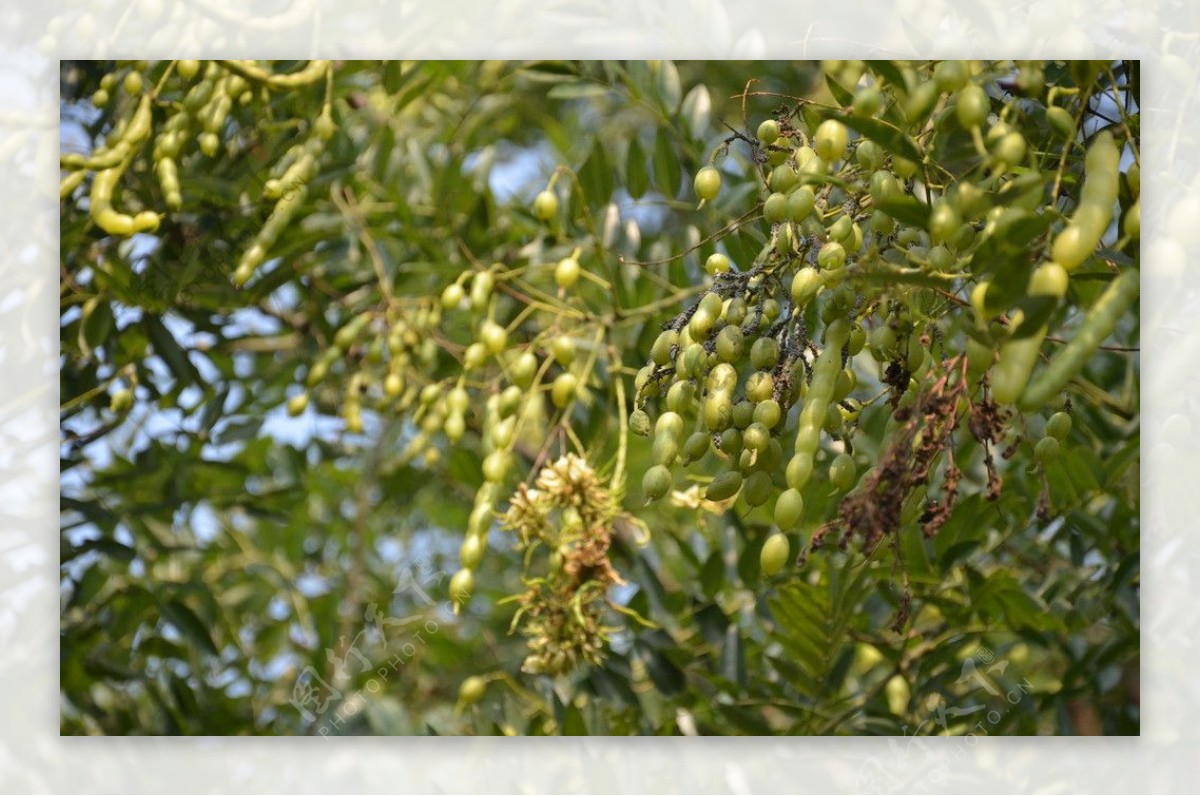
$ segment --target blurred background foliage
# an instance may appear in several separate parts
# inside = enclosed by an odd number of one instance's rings
[[[214,158],[191,148],[179,159],[183,208],[165,214],[157,231],[126,238],[106,235],[89,220],[86,194],[70,194],[61,204],[61,685],[63,734],[925,734],[1136,734],[1138,730],[1138,442],[1136,369],[1128,353],[1102,352],[1087,369],[1094,400],[1075,401],[1073,434],[1057,462],[1035,469],[1026,454],[1007,463],[999,501],[968,494],[932,541],[914,531],[873,553],[825,550],[770,581],[761,577],[758,554],[771,520],[760,512],[712,513],[667,502],[645,507],[632,488],[624,507],[649,527],[648,545],[618,532],[613,551],[623,599],[649,626],[622,617],[602,664],[555,678],[523,674],[524,641],[509,631],[522,563],[510,535],[493,528],[471,603],[456,616],[447,593],[484,455],[474,426],[456,445],[437,437],[420,457],[405,453],[417,430],[410,417],[366,407],[361,433],[348,432],[339,414],[342,389],[364,351],[351,350],[297,418],[284,408],[339,329],[382,297],[432,297],[476,263],[552,263],[600,237],[611,251],[610,263],[584,262],[613,281],[613,291],[582,281],[584,307],[652,308],[614,329],[607,343],[625,362],[596,375],[570,423],[597,463],[611,463],[620,437],[616,379],[631,383],[658,331],[702,281],[709,236],[753,208],[758,192],[745,148],[730,148],[721,198],[697,210],[690,179],[734,128],[751,136],[758,122],[797,95],[831,100],[819,63],[805,62],[337,62],[330,83],[262,93],[230,110]],[[336,127],[302,206],[250,284],[236,288],[230,274],[272,210],[262,196],[268,170],[308,129],[329,101]],[[88,153],[135,101],[116,90],[100,108],[92,102],[105,74],[141,70],[165,109],[184,95],[165,63],[63,62],[62,151]],[[576,222],[545,229],[527,208],[560,163],[579,175],[565,215]],[[421,386],[454,377],[472,326],[447,315]],[[150,158],[141,158],[125,174],[116,202],[126,208],[165,211]],[[756,220],[724,238],[736,262],[766,239]],[[630,437],[627,468],[636,479],[652,463],[649,439]],[[911,590],[911,621],[893,632],[903,577]],[[482,699],[460,705],[459,686],[472,675],[484,678]],[[838,496],[809,500],[812,517],[832,516]],[[112,394],[130,386],[135,398],[129,411],[112,411]],[[616,261],[657,261],[687,252],[649,271]],[[275,62],[277,74],[303,68],[303,62]],[[530,280],[554,291],[549,271]],[[1135,326],[1120,333],[1136,346]]]

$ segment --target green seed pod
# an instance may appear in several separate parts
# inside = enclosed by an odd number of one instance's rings
[[[651,467],[643,474],[642,489],[647,502],[657,500],[666,495],[673,485],[673,480],[670,470],[666,467],[660,464]]]
[[[557,215],[559,204],[557,197],[551,190],[544,190],[537,195],[532,206],[533,215],[538,219],[542,221],[549,221]]]
[[[508,337],[506,329],[502,326],[490,320],[485,320],[481,326],[479,334],[479,339],[490,353],[494,355],[498,355],[504,351],[507,345],[507,341]]]
[[[446,419],[443,428],[445,434],[448,441],[452,443],[457,443],[463,436],[465,432],[465,420],[462,414],[452,413]]]
[[[710,501],[722,501],[734,496],[741,489],[743,480],[741,473],[735,470],[728,470],[717,475],[706,489],[705,498]]]
[[[578,381],[575,375],[569,372],[560,374],[553,382],[551,390],[551,396],[554,406],[561,409],[565,407],[574,399],[578,385]]]
[[[724,254],[718,252],[711,255],[705,260],[705,271],[710,275],[715,275],[729,272],[731,267],[731,263],[728,257]]]
[[[761,452],[765,451],[771,440],[770,430],[765,426],[759,423],[752,423],[747,426],[743,432],[743,447],[750,450]]]
[[[857,356],[862,351],[865,346],[867,338],[866,332],[860,324],[856,323],[852,327],[850,335],[848,339],[848,352],[851,357]]]
[[[1064,140],[1069,140],[1074,138],[1076,133],[1075,124],[1075,120],[1071,113],[1062,107],[1052,106],[1046,110],[1047,121],[1056,134]]]
[[[480,342],[474,342],[465,349],[463,357],[463,364],[464,370],[468,371],[475,370],[481,367],[486,363],[488,355],[488,351],[485,345]]]
[[[1047,436],[1052,437],[1061,441],[1066,439],[1069,435],[1072,428],[1072,419],[1070,415],[1065,412],[1060,411],[1053,414],[1048,420],[1045,427],[1045,432]]]
[[[572,338],[566,335],[558,335],[552,340],[550,348],[550,353],[556,363],[563,367],[567,367],[575,360],[577,352],[576,344]]]
[[[494,275],[489,271],[481,271],[473,277],[471,282],[470,299],[472,308],[476,313],[485,310],[493,291],[495,280]]]
[[[468,534],[474,536],[485,536],[492,524],[493,520],[493,506],[491,502],[487,500],[478,501],[478,494],[477,501],[471,512],[468,523]]]
[[[536,356],[528,350],[523,352],[514,359],[509,369],[509,376],[513,384],[523,390],[527,390],[532,384],[537,372],[538,364]]]
[[[450,283],[443,291],[441,297],[441,302],[443,307],[446,311],[457,309],[465,297],[465,292],[462,286],[457,283]]]
[[[785,531],[793,529],[798,525],[803,513],[804,503],[801,492],[790,488],[779,495],[775,505],[773,517],[776,524],[780,529]]]
[[[728,396],[721,394],[713,395],[705,399],[702,409],[702,417],[705,427],[710,431],[722,431],[730,427],[732,423],[732,402]]]
[[[733,325],[729,325],[720,330],[716,338],[715,351],[719,360],[723,362],[732,363],[736,362],[742,357],[744,336],[741,327]]]
[[[492,483],[501,483],[510,470],[512,463],[512,457],[507,451],[497,450],[489,454],[485,458],[482,466],[482,470],[485,480]]]
[[[778,301],[772,298],[766,298],[761,302],[762,310],[762,320],[765,325],[773,324],[779,317],[781,312],[781,308]]]
[[[650,357],[651,361],[656,365],[661,366],[667,366],[671,361],[671,355],[672,349],[678,346],[679,340],[679,334],[674,330],[667,330],[659,334],[651,348]]]
[[[784,221],[789,215],[786,195],[782,193],[777,192],[769,195],[763,206],[763,217],[769,223],[778,223]]]
[[[464,539],[460,548],[460,565],[466,569],[475,569],[482,560],[487,546],[486,538],[480,535],[468,534]]]
[[[464,414],[470,405],[470,401],[469,396],[466,390],[460,386],[456,386],[447,394],[446,401],[447,410],[452,414]]]
[[[697,431],[690,435],[684,443],[682,450],[683,462],[685,466],[704,457],[707,453],[711,444],[711,439],[709,434],[701,431]]]
[[[836,379],[833,395],[833,400],[839,402],[849,396],[857,384],[857,377],[854,370],[848,367],[840,371]]]
[[[463,568],[457,571],[452,577],[449,584],[449,593],[456,609],[466,604],[470,599],[475,587],[475,579],[472,570]]]
[[[770,476],[767,472],[760,470],[753,473],[746,478],[742,492],[742,496],[749,506],[754,507],[764,505],[769,499],[773,491],[773,486]]]
[[[768,429],[772,429],[779,423],[782,418],[782,410],[778,403],[772,399],[768,399],[755,405],[752,419],[754,423],[758,423]]]
[[[881,168],[883,165],[885,154],[881,146],[870,140],[860,140],[855,151],[855,158],[859,165],[868,172],[873,172]]]
[[[735,296],[729,303],[725,310],[724,318],[727,324],[734,325],[741,325],[745,318],[747,313],[747,309],[745,299],[740,296]]]
[[[721,432],[719,443],[719,447],[722,453],[731,458],[735,457],[742,451],[743,443],[741,430],[734,427],[730,427]]]
[[[779,344],[774,338],[762,337],[755,341],[751,348],[750,356],[753,367],[759,370],[767,370],[774,367],[778,360],[779,354]]]
[[[662,413],[655,424],[655,435],[667,434],[672,436],[679,437],[682,433],[684,425],[682,417],[678,413],[671,411]]]
[[[510,386],[500,393],[498,405],[498,413],[501,418],[507,418],[515,414],[520,407],[524,397],[524,392],[519,388],[515,386]]]
[[[748,400],[744,399],[734,404],[733,408],[732,421],[735,428],[742,429],[747,428],[753,421],[753,416],[754,404]]]
[[[807,266],[800,269],[793,278],[790,289],[792,300],[797,307],[805,307],[822,285],[821,275],[813,268]]]
[[[294,417],[303,413],[306,409],[309,403],[309,396],[307,392],[303,392],[291,397],[287,403],[287,410],[288,414]]]
[[[1036,459],[1043,464],[1049,463],[1054,461],[1059,457],[1061,446],[1059,440],[1054,437],[1048,436],[1040,440],[1035,446],[1034,454]]]
[[[761,123],[757,129],[756,137],[763,146],[768,146],[774,143],[778,140],[781,134],[779,123],[774,119],[766,119]]]
[[[774,533],[767,538],[760,552],[760,569],[764,577],[772,577],[782,570],[790,558],[790,543],[786,535],[782,533]]]
[[[721,185],[721,176],[719,171],[711,166],[705,166],[698,171],[694,179],[694,187],[698,198],[705,201],[712,200],[718,195]]]
[[[514,436],[516,423],[516,416],[505,419],[493,425],[490,431],[490,435],[493,446],[498,449],[507,448],[512,442]]]
[[[571,288],[578,280],[582,272],[579,262],[573,256],[560,260],[556,267],[554,276],[557,286],[565,290]]]
[[[670,467],[674,462],[679,453],[680,448],[677,435],[668,433],[660,433],[655,436],[652,448],[652,458],[658,464]]]
[[[746,382],[745,393],[748,400],[754,403],[758,403],[772,398],[774,389],[774,380],[770,372],[757,371],[749,376]]]
[[[822,246],[818,253],[817,263],[822,269],[831,270],[837,270],[844,266],[846,261],[846,252],[843,246],[835,241],[829,241]]]
[[[737,386],[737,370],[727,363],[718,363],[707,374],[706,385],[710,393],[717,393],[730,394]]]
[[[667,409],[672,412],[681,413],[688,411],[693,407],[695,399],[695,385],[690,381],[675,381],[669,389],[666,398]]]
[[[629,418],[629,427],[632,432],[640,436],[649,437],[651,430],[651,423],[648,415],[643,409],[634,409]]]
[[[790,166],[785,163],[774,168],[770,174],[768,180],[768,185],[771,191],[779,193],[786,194],[794,188],[798,181],[798,176],[795,170]]]
[[[808,186],[801,186],[793,191],[787,196],[785,208],[785,215],[792,222],[798,224],[806,220],[811,214],[815,205],[815,194],[812,188]]]
[[[785,472],[786,482],[791,489],[802,490],[810,479],[813,471],[813,457],[810,452],[802,451],[796,453],[790,460]]]
[[[829,473],[830,483],[836,488],[843,491],[850,488],[854,484],[856,473],[856,468],[852,457],[846,453],[841,453],[836,456],[830,464]]]

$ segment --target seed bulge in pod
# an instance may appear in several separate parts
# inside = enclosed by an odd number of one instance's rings
[[[734,496],[741,489],[743,480],[741,473],[735,470],[728,470],[717,475],[706,489],[705,498],[711,501],[722,501]]]
[[[678,331],[673,330],[667,330],[658,335],[651,349],[650,358],[655,365],[662,366],[667,366],[671,361],[672,349],[678,345],[679,339]]]
[[[773,490],[772,482],[769,474],[764,471],[756,471],[747,477],[743,488],[742,495],[748,506],[755,507],[763,505],[768,501]]]
[[[489,271],[483,271],[476,274],[472,279],[470,297],[472,309],[478,312],[484,310],[491,296],[495,280],[493,274]]]
[[[485,538],[479,535],[471,534],[467,534],[464,539],[460,547],[460,562],[461,566],[468,569],[475,569],[481,561],[485,553],[487,544]]]
[[[755,341],[751,348],[751,364],[758,370],[768,370],[776,365],[779,355],[779,343],[772,337],[762,337]]]
[[[772,577],[782,570],[790,557],[790,542],[784,533],[775,533],[767,538],[760,552],[760,568],[764,577]]]
[[[830,483],[839,490],[847,490],[854,484],[856,473],[856,468],[852,457],[846,453],[841,453],[836,456],[831,463],[829,471]]]
[[[519,409],[524,397],[524,392],[518,387],[511,385],[500,393],[498,405],[498,413],[501,418],[507,418],[515,414]]]
[[[744,337],[740,326],[728,325],[719,332],[716,339],[715,350],[719,360],[723,362],[733,363],[739,360],[742,354]]]
[[[774,387],[774,380],[770,373],[763,371],[756,371],[747,378],[745,392],[748,400],[755,403],[761,402],[772,398]]]
[[[734,427],[730,427],[721,432],[719,440],[719,447],[721,452],[732,458],[738,455],[742,450],[742,431]]]
[[[499,483],[503,481],[511,466],[512,461],[511,456],[507,451],[497,450],[489,454],[484,460],[482,470],[485,480],[492,483]]]
[[[796,490],[802,490],[810,479],[813,471],[813,456],[807,452],[798,452],[790,459],[785,472],[786,481],[789,487]]]
[[[654,465],[644,473],[642,481],[642,490],[647,501],[655,501],[666,495],[673,485],[673,480],[670,470],[662,465]]]
[[[452,577],[449,584],[449,592],[452,600],[458,606],[464,605],[469,601],[475,586],[475,579],[472,570],[464,568],[457,571]]]
[[[566,367],[570,365],[574,360],[576,356],[576,346],[574,340],[570,337],[566,335],[558,335],[551,341],[550,352],[555,361],[561,366]]]
[[[758,423],[768,429],[772,429],[778,424],[782,417],[782,411],[778,403],[774,399],[769,399],[755,405],[752,418],[754,423]]]
[[[677,436],[667,433],[660,433],[655,436],[652,448],[652,458],[658,464],[670,467],[674,462],[679,452],[679,444]]]
[[[775,523],[782,531],[791,530],[798,525],[803,513],[804,503],[802,495],[799,490],[789,488],[780,495],[776,502],[773,515]]]
[[[469,396],[466,390],[459,386],[455,386],[448,394],[446,400],[446,406],[449,412],[453,414],[464,414],[469,407]]]
[[[739,429],[744,429],[750,425],[753,421],[753,413],[754,405],[751,401],[743,399],[734,404],[732,417],[733,425]]]
[[[571,373],[562,373],[554,380],[551,390],[551,396],[553,404],[558,408],[564,408],[575,397],[578,384],[577,378]]]
[[[687,411],[692,408],[695,398],[695,385],[690,381],[675,381],[669,389],[666,397],[667,409],[672,412],[681,413]]]
[[[697,431],[690,435],[684,443],[682,451],[683,463],[686,465],[703,458],[707,453],[711,444],[711,439],[708,433]]]
[[[1065,412],[1060,411],[1053,414],[1048,420],[1045,427],[1045,434],[1061,441],[1066,439],[1069,435],[1072,427],[1072,419],[1070,415]]]
[[[764,425],[757,423],[752,423],[747,426],[743,432],[743,446],[748,449],[760,452],[765,451],[771,440],[770,432]]]
[[[702,419],[707,429],[714,432],[722,431],[730,427],[732,423],[732,401],[726,394],[711,395],[705,399],[702,410]]]
[[[465,421],[463,415],[459,414],[451,414],[446,419],[443,428],[447,438],[452,443],[456,443],[461,439],[465,432]]]
[[[631,414],[629,420],[629,426],[631,431],[640,436],[649,436],[651,431],[651,423],[648,415],[643,409],[635,409]]]
[[[683,418],[677,413],[672,411],[668,411],[660,415],[655,424],[655,434],[658,435],[666,433],[676,437],[681,436],[683,429]]]
[[[490,320],[485,320],[481,326],[479,339],[491,354],[497,355],[504,351],[507,345],[507,332],[504,327]]]

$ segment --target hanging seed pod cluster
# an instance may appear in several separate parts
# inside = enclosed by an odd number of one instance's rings
[[[63,154],[59,165],[66,172],[60,183],[60,197],[69,199],[91,174],[92,181],[88,197],[91,220],[107,234],[124,236],[157,231],[164,214],[183,209],[186,200],[179,176],[181,163],[194,172],[200,162],[216,158],[231,139],[231,112],[235,106],[249,105],[272,91],[301,90],[315,84],[326,90],[332,75],[330,62],[314,60],[292,74],[276,74],[247,61],[208,61],[181,60],[170,62],[153,83],[145,76],[147,62],[117,62],[117,70],[104,76],[91,100],[94,106],[113,110],[113,126],[102,144],[87,155]],[[328,90],[324,107],[317,119],[296,120],[307,133],[272,166],[260,198],[271,208],[262,227],[237,258],[231,280],[239,286],[248,282],[304,204],[309,184],[318,175],[323,148],[334,132]],[[141,197],[141,203],[152,207],[135,213],[119,211],[115,203],[123,179],[152,137],[151,160],[161,197]]]
[[[663,325],[637,378],[630,429],[653,438],[653,463],[642,475],[642,495],[656,501],[690,482],[703,483],[706,500],[748,512],[767,505],[774,530],[762,547],[762,572],[771,576],[784,568],[796,529],[809,529],[815,547],[837,528],[844,544],[858,537],[867,551],[913,522],[931,536],[951,512],[964,483],[955,450],[969,449],[986,475],[977,486],[994,500],[1003,486],[994,447],[1022,443],[1020,413],[1050,413],[1044,438],[1028,440],[1038,462],[1050,461],[1072,428],[1061,394],[1129,311],[1137,296],[1137,185],[1120,192],[1118,125],[1083,139],[1076,134],[1092,88],[1047,96],[1050,113],[1037,119],[1024,114],[1017,92],[1043,92],[1038,64],[1019,64],[1016,76],[969,62],[943,62],[931,67],[866,71],[865,65],[832,64],[826,79],[837,106],[801,101],[760,122],[754,136],[735,132],[714,155],[714,163],[696,173],[695,194],[702,204],[718,200],[722,182],[717,166],[732,146],[748,149],[761,187],[754,207],[730,208],[733,215],[757,208],[765,241],[754,258],[740,263],[719,249],[705,260],[709,280],[700,297]],[[1071,289],[1071,277],[1087,264],[1088,279],[1110,284],[1097,299],[1085,299]],[[1081,181],[1071,191],[1039,160],[1076,166]],[[1075,326],[1073,339],[1060,347],[1049,346],[1046,335],[1066,318]],[[887,415],[884,438],[859,447],[858,442],[879,412]],[[809,498],[842,495],[836,514],[809,512]],[[1108,233],[1122,213],[1124,236]],[[952,169],[944,162],[952,150],[962,160]]]

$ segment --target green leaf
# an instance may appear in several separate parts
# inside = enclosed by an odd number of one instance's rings
[[[659,189],[666,197],[673,199],[678,196],[682,177],[682,172],[679,156],[672,141],[671,136],[665,127],[661,127],[656,131],[655,148],[653,162],[656,183]]]
[[[708,135],[711,122],[712,101],[708,88],[703,84],[698,84],[692,88],[684,98],[681,105],[680,114],[686,125],[690,137],[695,140],[701,140]]]
[[[177,386],[186,386],[201,380],[198,372],[174,337],[157,316],[146,314],[142,322],[155,352],[165,363],[179,383]]]
[[[669,114],[674,115],[679,108],[682,94],[682,90],[678,71],[673,62],[669,60],[663,60],[658,63],[658,67],[655,77],[655,86],[657,95],[664,109]]]
[[[639,136],[635,133],[631,136],[626,158],[626,169],[625,186],[631,197],[639,200],[648,191],[650,179],[647,167],[647,158],[639,140]]]
[[[170,599],[160,602],[160,608],[163,618],[171,624],[184,636],[202,651],[210,655],[217,656],[219,652],[205,624],[192,609],[179,599]]]
[[[865,62],[870,70],[876,75],[884,81],[902,91],[907,91],[906,83],[900,70],[893,61],[887,60],[869,60]]]
[[[606,95],[610,92],[609,88],[600,84],[581,81],[569,83],[561,83],[552,87],[546,94],[549,99],[563,100],[592,99]]]
[[[834,98],[841,106],[846,107],[850,106],[853,101],[853,94],[845,88],[831,75],[825,73],[825,81],[830,91]]]
[[[908,225],[923,228],[927,226],[931,210],[930,206],[909,195],[902,195],[886,198],[876,203],[876,207],[896,220]]]
[[[598,139],[593,145],[590,155],[578,172],[584,195],[590,208],[593,212],[605,206],[610,201],[614,186],[614,177],[603,147]]]

